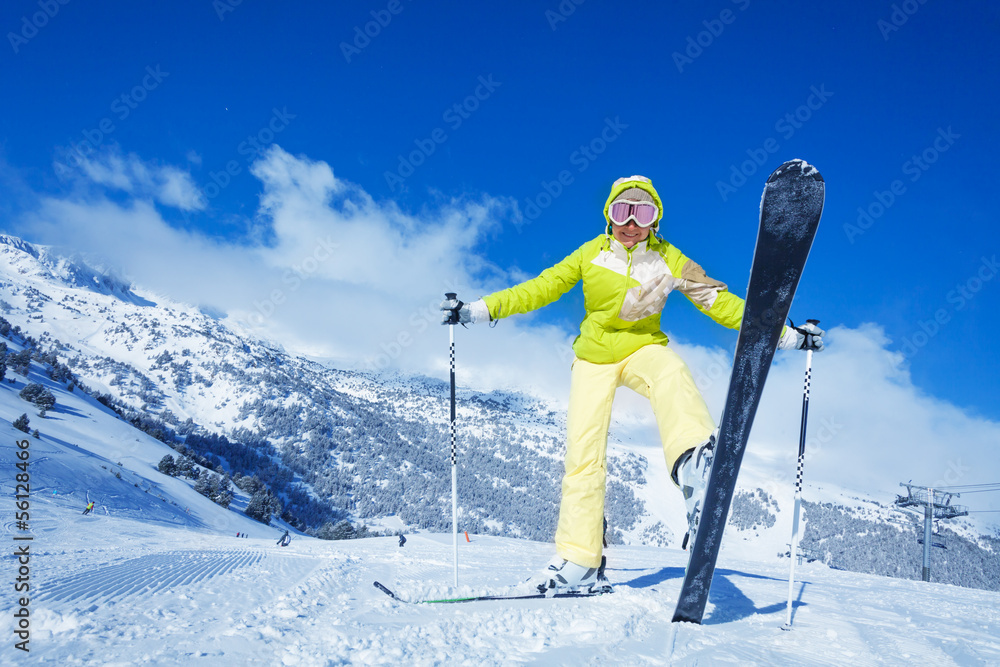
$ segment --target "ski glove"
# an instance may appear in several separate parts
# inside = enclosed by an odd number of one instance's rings
[[[808,320],[806,324],[799,327],[787,326],[778,344],[778,349],[787,350],[797,349],[806,350],[812,350],[820,353],[824,348],[824,342],[822,337],[826,332],[817,326],[819,320]]]
[[[440,308],[442,312],[442,324],[460,324],[475,323],[485,321],[490,321],[491,317],[487,306],[482,299],[476,301],[470,304],[466,304],[456,298],[452,299],[448,299],[442,302]]]

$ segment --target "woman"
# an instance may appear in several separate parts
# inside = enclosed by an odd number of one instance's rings
[[[685,498],[690,533],[696,528],[714,444],[715,424],[685,362],[671,349],[659,323],[668,293],[680,291],[702,312],[727,328],[739,329],[745,301],[727,290],[726,284],[708,277],[701,267],[655,233],[663,214],[662,201],[648,178],[636,175],[616,180],[604,207],[605,231],[533,279],[467,304],[447,300],[441,307],[460,322],[488,321],[534,310],[553,302],[582,280],[586,313],[573,346],[574,354],[567,422],[567,449],[559,519],[555,538],[557,555],[530,584],[540,590],[610,590],[602,576],[602,542],[606,469],[605,454],[613,399],[618,386],[626,386],[651,400],[668,469]],[[822,348],[822,331],[814,327],[804,334],[792,328],[784,329],[778,349]]]

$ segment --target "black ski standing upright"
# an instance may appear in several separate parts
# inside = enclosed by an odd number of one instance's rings
[[[797,286],[812,244],[823,208],[825,184],[818,170],[800,159],[783,164],[771,174],[766,183],[760,207],[760,224],[746,297],[746,304],[739,336],[730,383],[700,520],[693,544],[689,546],[689,560],[673,620],[701,623],[707,601],[724,528],[734,492],[737,476],[766,378]]]

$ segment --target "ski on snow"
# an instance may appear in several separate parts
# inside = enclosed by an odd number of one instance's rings
[[[446,604],[501,600],[516,600],[556,598],[586,598],[609,594],[609,592],[575,593],[559,593],[547,595],[543,594],[506,595],[492,595],[472,596],[456,598],[411,600],[400,598],[388,588],[376,580],[374,586],[393,599],[400,602],[416,604]]]
[[[802,160],[792,160],[781,165],[767,180],[761,201],[759,229],[746,296],[746,304],[735,354],[731,378],[703,506],[693,545],[689,545],[689,560],[673,620],[701,623],[708,597],[723,532],[733,496],[738,473],[769,368],[821,217],[825,193],[825,183],[818,170]]]

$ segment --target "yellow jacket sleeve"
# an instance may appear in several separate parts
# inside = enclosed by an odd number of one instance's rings
[[[706,314],[719,324],[731,329],[739,330],[741,326],[745,303],[744,299],[728,291],[722,291],[717,296],[715,302],[709,310],[698,306],[699,310]]]
[[[552,303],[568,291],[582,278],[582,246],[555,265],[545,270],[537,277],[483,298],[489,309],[491,319],[498,319],[535,310]]]

